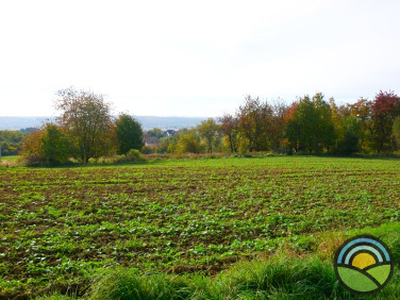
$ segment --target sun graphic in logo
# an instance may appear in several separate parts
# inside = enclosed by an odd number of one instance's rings
[[[335,273],[338,280],[350,291],[361,294],[369,294],[377,291],[383,288],[389,281],[393,272],[393,262],[387,246],[381,241],[375,237],[368,235],[360,235],[352,238],[343,243],[336,253],[335,258]]]

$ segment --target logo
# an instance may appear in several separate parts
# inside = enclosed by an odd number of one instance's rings
[[[393,272],[393,261],[387,246],[380,240],[374,236],[366,235],[359,235],[344,242],[336,252],[334,264],[336,277],[343,286],[352,292],[365,295],[380,291],[389,281]]]

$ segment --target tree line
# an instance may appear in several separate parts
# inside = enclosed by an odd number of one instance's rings
[[[400,98],[391,91],[386,92],[380,91],[373,100],[362,98],[352,104],[346,104],[338,106],[333,98],[326,100],[322,93],[318,93],[311,97],[307,95],[290,104],[279,101],[271,102],[263,101],[258,97],[246,96],[244,102],[234,114],[226,114],[216,120],[210,119],[204,121],[196,128],[189,130],[185,130],[178,136],[163,139],[158,147],[154,147],[153,151],[158,152],[182,153],[187,152],[197,153],[219,151],[234,153],[241,153],[267,151],[278,153],[339,153],[348,155],[354,153],[391,153],[400,149]]]
[[[398,150],[400,143],[400,98],[392,91],[379,91],[373,100],[361,98],[353,104],[346,104],[338,106],[333,98],[327,100],[321,92],[311,97],[306,95],[289,104],[279,101],[272,102],[248,95],[234,114],[226,114],[217,119],[209,118],[194,128],[181,130],[177,135],[165,136],[159,128],[151,130],[145,134],[157,139],[157,144],[152,146],[144,146],[143,133],[140,123],[127,113],[121,114],[114,120],[111,115],[111,104],[105,101],[102,95],[70,88],[59,91],[55,106],[61,113],[56,122],[45,124],[41,130],[30,133],[24,142],[22,153],[32,161],[54,163],[66,163],[70,157],[81,163],[88,163],[89,159],[115,155],[125,155],[132,149],[140,150],[144,153],[207,153],[224,152],[244,154],[248,152],[303,153],[336,153],[349,154],[357,152],[368,153],[390,153]]]

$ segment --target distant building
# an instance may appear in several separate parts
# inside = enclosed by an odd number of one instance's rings
[[[172,129],[170,129],[165,131],[164,130],[164,134],[168,137],[174,136],[174,135],[178,132]]]
[[[152,147],[152,146],[156,146],[158,143],[158,139],[154,138],[150,139],[145,139],[145,146]]]

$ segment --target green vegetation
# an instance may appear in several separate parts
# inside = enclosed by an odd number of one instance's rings
[[[11,156],[5,156],[1,157],[1,161],[10,161],[15,162],[21,157],[17,155],[13,155]]]
[[[118,154],[126,154],[132,149],[140,149],[144,146],[143,139],[143,132],[141,126],[142,125],[131,116],[127,114],[120,114],[119,118],[115,122],[115,129],[117,138],[119,142],[119,147],[117,151]]]
[[[18,154],[18,153],[21,149],[23,141],[27,133],[23,130],[19,131],[5,130],[0,130],[0,142],[1,156],[14,156]]]
[[[400,159],[378,159],[277,156],[271,157],[163,160],[145,164],[126,166],[39,169],[11,168],[0,170],[0,188],[2,199],[0,206],[0,296],[31,295],[46,295],[54,292],[101,299],[105,297],[118,298],[119,293],[152,299],[161,292],[164,298],[174,297],[223,298],[262,298],[268,295],[273,298],[289,298],[296,295],[301,298],[350,297],[337,283],[333,274],[332,262],[334,251],[344,239],[357,231],[347,232],[352,229],[372,228],[387,224],[380,229],[365,229],[366,233],[376,234],[390,246],[397,264],[400,253],[399,220],[399,175]],[[394,284],[399,283],[397,271],[390,284],[379,295],[394,295]]]

